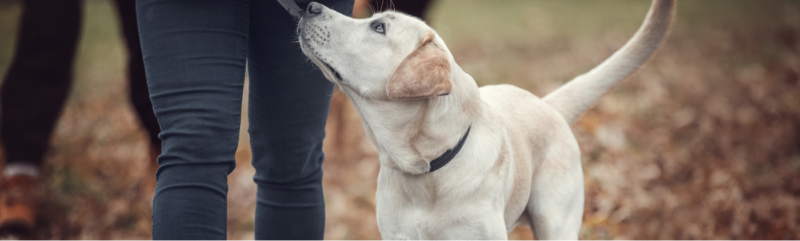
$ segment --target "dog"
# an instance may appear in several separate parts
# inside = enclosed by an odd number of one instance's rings
[[[352,19],[313,1],[307,6],[299,23],[297,33],[302,51],[353,103],[359,114],[366,134],[378,149],[380,165],[376,198],[376,210],[379,229],[383,239],[506,239],[509,232],[517,225],[530,225],[537,239],[577,239],[582,220],[584,201],[584,186],[579,147],[570,127],[590,105],[613,85],[643,64],[656,50],[670,25],[674,5],[673,0],[654,0],[642,26],[625,45],[597,67],[571,81],[542,98],[511,85],[498,85],[478,87],[474,79],[457,65],[445,44],[433,29],[417,18],[394,11],[378,13],[367,19]]]

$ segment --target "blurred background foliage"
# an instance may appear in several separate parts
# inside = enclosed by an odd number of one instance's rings
[[[704,1],[678,1],[673,26],[659,51],[648,63],[605,95],[573,128],[582,149],[586,190],[584,222],[581,239],[800,239],[800,51],[800,2],[787,0],[712,0]],[[141,128],[127,99],[125,72],[126,52],[112,1],[106,0],[85,0],[82,33],[79,43],[71,93],[53,137],[44,172],[49,193],[39,231],[44,239],[146,239],[150,237],[150,196],[139,192],[139,185],[153,174],[145,172],[148,160],[146,132]],[[542,96],[568,80],[594,67],[625,43],[639,26],[650,4],[646,1],[525,1],[435,0],[428,14],[429,22],[445,41],[458,63],[482,85],[510,83]],[[324,188],[327,208],[326,239],[379,239],[374,209],[378,164],[375,146],[364,136],[359,119],[345,95],[335,93],[327,128]],[[237,159],[238,167],[229,178],[229,239],[252,239],[255,192],[247,135],[243,127]],[[21,4],[21,0],[0,0],[0,76],[6,75],[13,53]],[[528,228],[517,228],[509,238],[533,239]]]

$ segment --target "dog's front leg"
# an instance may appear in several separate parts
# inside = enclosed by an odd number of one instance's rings
[[[390,184],[396,184],[391,182],[388,177],[393,175],[387,173],[382,168],[378,178],[378,189],[376,193],[376,213],[379,230],[383,239],[388,240],[400,240],[419,239],[419,237],[413,237],[406,234],[414,229],[412,224],[407,223],[412,217],[410,211],[405,209],[408,199],[400,195],[401,192],[395,191]]]

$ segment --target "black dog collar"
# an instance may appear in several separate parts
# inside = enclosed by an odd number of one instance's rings
[[[427,172],[430,173],[439,169],[451,161],[458,153],[462,147],[466,140],[471,128],[470,124],[466,132],[454,148],[448,150],[439,157],[430,162],[430,170]]]

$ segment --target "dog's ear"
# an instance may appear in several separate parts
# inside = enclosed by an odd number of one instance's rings
[[[449,94],[452,88],[451,71],[450,64],[446,52],[433,42],[434,34],[432,31],[428,31],[421,41],[417,49],[405,58],[390,78],[387,84],[387,94],[389,98],[394,100],[426,98]]]

